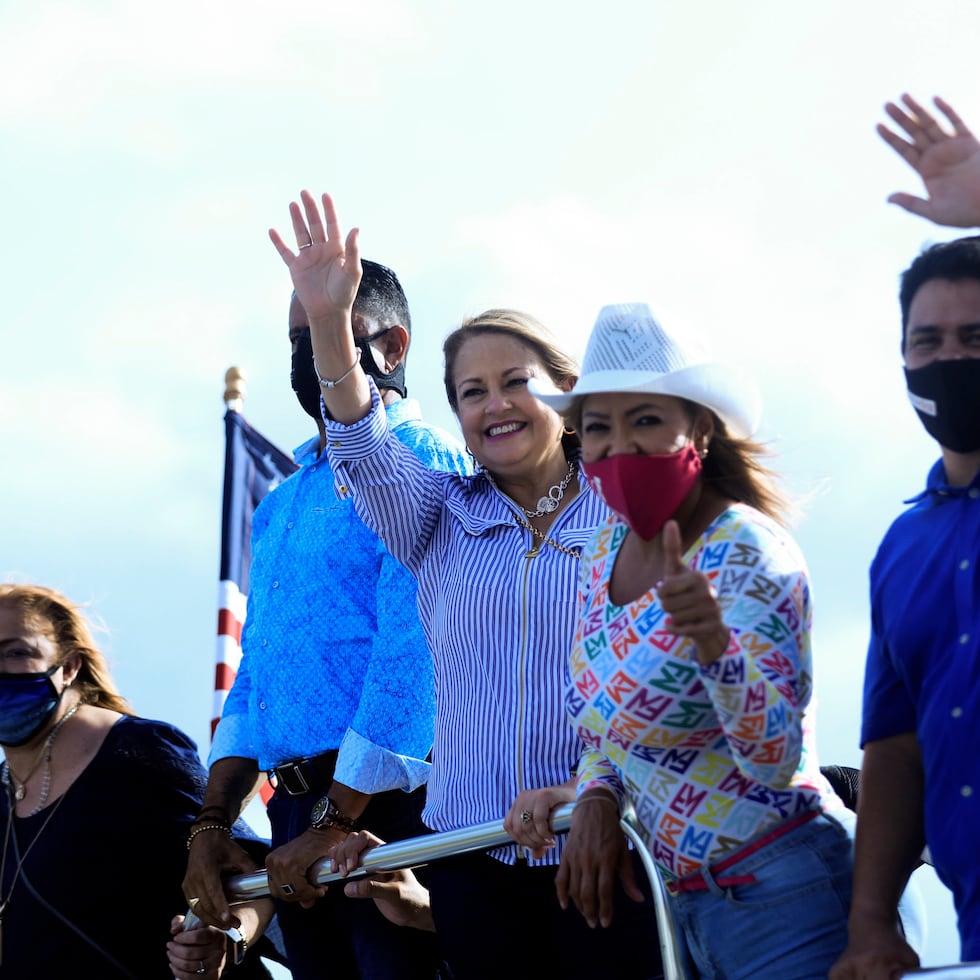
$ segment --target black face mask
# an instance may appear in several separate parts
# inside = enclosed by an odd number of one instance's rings
[[[400,362],[391,372],[385,372],[377,365],[370,343],[387,333],[391,328],[386,328],[366,337],[355,339],[355,344],[361,353],[360,364],[365,373],[373,377],[379,389],[391,389],[397,391],[402,398],[406,397],[407,391],[404,379],[404,361]]]
[[[308,328],[298,335],[292,356],[290,377],[291,385],[304,411],[314,419],[320,419],[320,388],[314,365],[311,336]],[[374,378],[379,389],[394,389],[404,398],[407,392],[404,380],[404,362],[399,363],[391,372],[385,372],[377,366],[370,343],[388,332],[388,328],[354,341],[360,353],[360,363],[364,372]]]
[[[909,398],[925,428],[941,446],[958,453],[969,453],[980,450],[980,357],[950,360],[938,360],[920,368],[904,370]]]
[[[295,343],[295,348],[292,353],[290,378],[291,384],[301,406],[308,415],[317,420],[321,419],[320,408],[320,388],[314,366],[312,344],[310,332],[308,328],[298,334]]]

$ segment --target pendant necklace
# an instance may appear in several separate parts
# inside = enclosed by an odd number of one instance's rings
[[[45,742],[41,755],[32,767],[26,778],[20,785],[16,784],[9,762],[5,762],[3,770],[3,780],[10,790],[15,801],[20,802],[25,797],[27,781],[35,774],[43,758],[44,766],[44,772],[41,793],[38,802],[27,816],[34,816],[46,805],[50,791],[51,779],[51,761],[53,744],[62,727],[73,716],[80,706],[81,702],[77,702],[74,706],[65,713],[49,734]]]
[[[18,803],[22,800],[26,794],[26,787],[28,783],[43,762],[47,751],[47,742],[41,748],[25,777],[21,779],[14,774],[9,762],[5,762],[5,776],[9,775],[9,779],[14,798]]]
[[[531,518],[543,516],[554,512],[559,507],[565,492],[576,470],[576,459],[570,459],[568,465],[568,471],[560,482],[550,488],[547,495],[540,497],[537,503],[537,510],[530,510],[519,505],[524,514]],[[489,470],[484,470],[490,483],[499,491],[498,487],[492,474]]]

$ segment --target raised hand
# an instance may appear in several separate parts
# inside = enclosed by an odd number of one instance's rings
[[[961,118],[945,100],[937,96],[933,101],[952,127],[952,132],[946,132],[932,113],[909,95],[905,93],[901,98],[902,105],[892,102],[885,103],[885,111],[897,126],[907,134],[907,140],[883,124],[877,124],[876,131],[922,178],[928,196],[924,198],[904,192],[890,194],[887,200],[912,213],[940,225],[955,227],[974,227],[980,225],[980,143]]]
[[[290,203],[289,210],[297,245],[296,253],[289,247],[276,229],[269,229],[269,237],[289,270],[297,296],[311,319],[348,311],[352,307],[362,273],[358,244],[358,228],[353,228],[343,237],[332,198],[327,192],[322,195],[322,219],[315,199],[309,191],[303,190],[300,195],[302,207],[295,201]]]
[[[664,578],[656,587],[662,608],[671,617],[666,629],[675,635],[691,638],[695,643],[698,661],[703,665],[714,662],[724,654],[729,642],[729,630],[722,618],[721,611],[714,589],[705,575],[687,567],[683,560],[680,528],[676,521],[670,520],[665,524],[662,536],[665,566]]]

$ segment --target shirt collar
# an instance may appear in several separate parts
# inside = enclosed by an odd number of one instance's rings
[[[973,488],[980,488],[980,471],[969,484],[962,486],[953,486],[948,484],[942,457],[934,463],[929,472],[925,490],[902,502],[906,504],[917,503],[927,498],[931,498],[934,503],[938,504],[947,499],[960,497],[966,494]]]

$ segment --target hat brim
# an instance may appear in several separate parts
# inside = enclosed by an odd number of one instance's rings
[[[561,413],[566,412],[579,397],[599,393],[622,393],[659,394],[686,399],[708,408],[717,414],[732,435],[741,438],[751,437],[758,428],[761,412],[761,400],[755,382],[737,367],[703,362],[665,374],[652,374],[648,371],[608,370],[590,372],[582,377],[570,391],[562,392],[534,377],[529,379],[528,389],[541,401]]]

